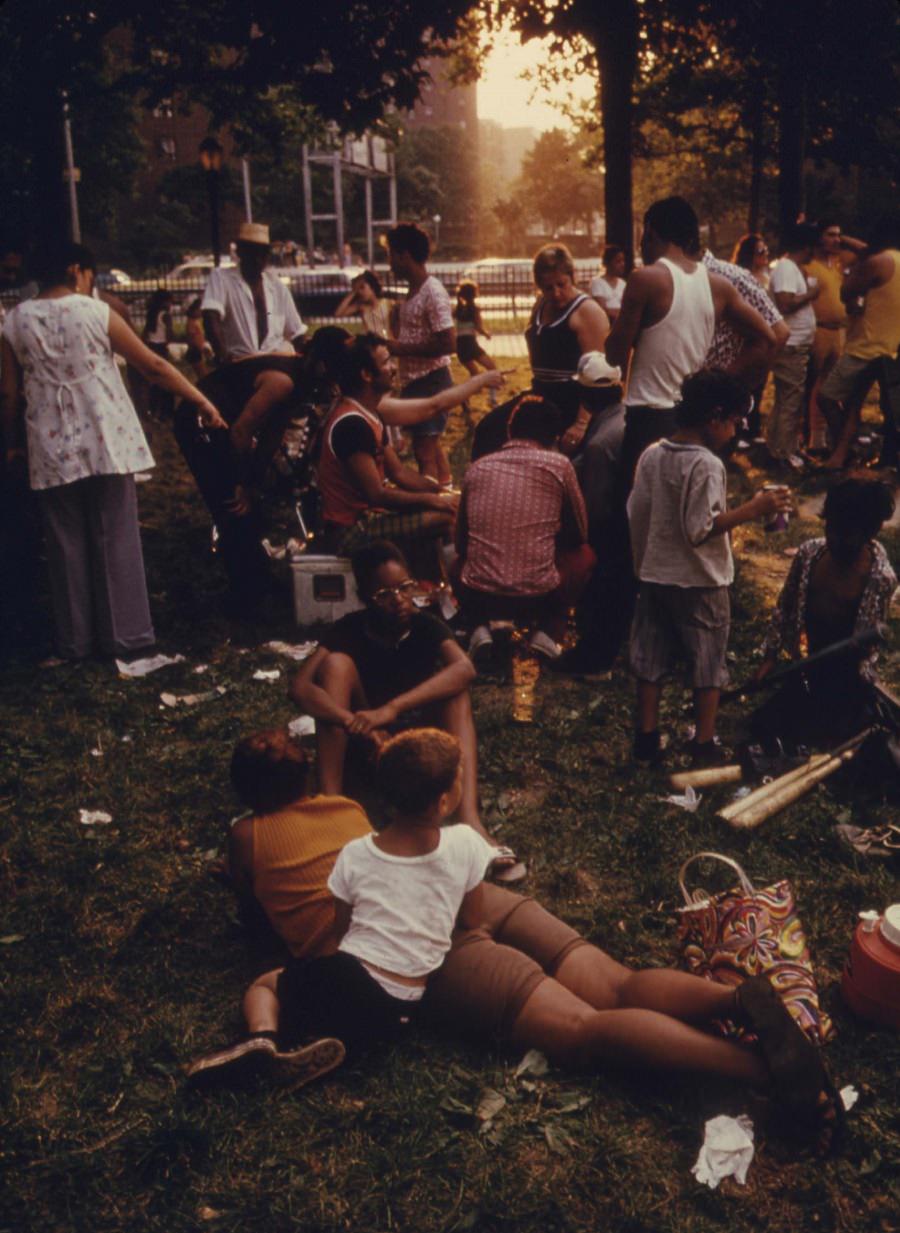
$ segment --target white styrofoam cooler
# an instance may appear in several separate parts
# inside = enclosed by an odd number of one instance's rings
[[[345,614],[363,607],[358,597],[349,559],[328,555],[301,554],[290,561],[293,581],[295,617],[298,625],[305,626],[321,623],[333,623]]]

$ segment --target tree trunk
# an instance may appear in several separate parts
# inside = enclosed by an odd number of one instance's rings
[[[632,267],[634,244],[632,204],[632,134],[634,109],[633,92],[638,50],[638,14],[635,0],[612,0],[601,8],[590,2],[584,6],[591,11],[581,28],[594,47],[600,78],[600,99],[603,128],[605,173],[604,196],[606,242],[620,245],[626,252],[628,269]],[[603,18],[602,24],[597,21],[600,12]]]
[[[40,205],[32,214],[29,239],[34,248],[41,252],[70,238],[67,202],[67,189],[63,174],[65,165],[63,143],[63,121],[62,104],[57,92],[44,90],[33,94],[31,100],[31,127],[36,139],[26,174],[30,182],[30,199]]]
[[[782,235],[804,209],[803,172],[805,145],[805,87],[796,60],[783,59],[779,65],[778,78],[778,158],[779,170],[778,189],[779,219]]]
[[[747,114],[747,124],[750,134],[751,175],[747,227],[747,232],[758,232],[760,223],[762,181],[765,152],[764,143],[764,85],[758,74],[754,79]]]

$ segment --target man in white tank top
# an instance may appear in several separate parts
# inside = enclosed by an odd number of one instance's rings
[[[579,611],[580,642],[567,656],[561,668],[577,672],[597,672],[610,668],[630,626],[636,592],[625,507],[639,457],[647,446],[675,432],[675,409],[684,379],[703,368],[718,321],[727,320],[742,337],[775,348],[775,336],[760,314],[746,303],[728,280],[708,272],[700,261],[699,223],[691,205],[679,196],[655,202],[645,214],[641,247],[644,265],[629,275],[618,316],[605,342],[608,363],[631,367],[625,399],[625,429],[614,512],[604,548],[603,568],[598,570]]]
[[[626,433],[622,458],[626,485],[629,490],[638,458],[646,447],[674,430],[674,411],[684,379],[702,368],[718,322],[726,319],[743,338],[762,340],[774,349],[775,337],[761,315],[748,305],[726,279],[708,272],[696,258],[700,251],[698,219],[691,206],[681,197],[670,197],[654,203],[646,213],[641,247],[645,266],[632,272],[628,280],[619,315],[606,343],[607,361],[624,367],[632,357],[626,397]]]

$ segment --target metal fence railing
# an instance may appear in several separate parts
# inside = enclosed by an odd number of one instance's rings
[[[531,260],[499,259],[495,261],[436,263],[428,268],[439,278],[452,298],[461,279],[472,278],[479,286],[478,302],[492,340],[484,345],[491,353],[512,357],[526,356],[523,334],[535,297]],[[289,286],[304,322],[313,330],[325,324],[343,324],[353,329],[354,318],[337,321],[333,312],[350,289],[352,280],[362,267],[293,269],[273,266],[279,277]],[[201,270],[177,275],[159,269],[122,283],[101,273],[97,281],[104,289],[124,301],[139,332],[143,328],[148,300],[155,290],[165,288],[173,293],[172,317],[176,335],[182,334],[188,305],[203,293],[208,274]],[[406,295],[406,284],[394,279],[387,267],[376,265],[375,272],[388,299],[399,299]],[[576,283],[587,291],[591,279],[600,273],[599,261],[576,260]],[[0,302],[5,308],[16,302],[16,293],[1,293]]]

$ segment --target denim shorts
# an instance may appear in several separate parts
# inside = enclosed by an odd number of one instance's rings
[[[409,399],[418,398],[429,398],[453,386],[453,382],[449,367],[442,366],[434,369],[423,376],[408,383],[401,392],[400,397]],[[424,422],[406,427],[405,431],[412,437],[438,437],[443,433],[449,419],[449,410],[439,412]]]

